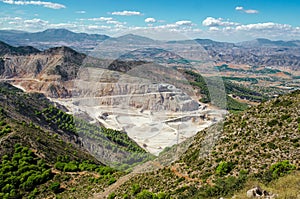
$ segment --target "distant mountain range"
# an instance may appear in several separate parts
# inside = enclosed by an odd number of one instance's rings
[[[129,34],[114,38],[106,35],[97,34],[77,33],[70,31],[66,29],[48,29],[41,32],[36,32],[32,33],[28,32],[13,30],[0,30],[0,40],[13,45],[19,46],[23,45],[27,45],[31,43],[47,42],[83,42],[90,41],[101,42],[108,39],[111,39],[116,42],[123,42],[144,44],[164,43],[166,42],[155,40],[145,37],[132,34]],[[281,40],[277,41],[273,41],[268,39],[260,38],[254,40],[236,43],[222,42],[215,41],[208,39],[181,40],[177,41],[168,41],[165,43],[173,44],[188,44],[197,43],[204,46],[227,47],[235,47],[239,46],[248,47],[269,46],[278,47],[300,47],[300,40],[284,41]]]
[[[64,29],[48,29],[44,31],[32,33],[12,30],[0,30],[0,40],[15,46],[32,46],[37,48],[41,50],[46,49],[52,47],[62,46],[62,45],[71,47],[77,50],[86,51],[90,48],[94,48],[95,43],[101,42],[111,37],[110,36],[95,34],[77,33]]]
[[[15,46],[32,46],[37,49],[44,50],[53,47],[67,46],[79,52],[85,53],[96,57],[110,59],[114,60],[129,54],[146,49],[146,53],[138,53],[138,60],[148,59],[158,49],[172,52],[187,60],[208,61],[218,63],[227,63],[244,65],[272,67],[286,67],[293,70],[299,70],[300,66],[300,40],[286,41],[272,41],[267,39],[259,38],[254,40],[237,43],[220,42],[207,39],[184,40],[176,41],[160,41],[137,35],[129,34],[114,38],[104,35],[80,33],[75,33],[65,29],[49,29],[42,32],[31,33],[11,30],[0,30],[0,40]],[[29,53],[34,49],[26,47]],[[148,49],[154,49],[153,53]],[[169,59],[166,56],[163,60]]]

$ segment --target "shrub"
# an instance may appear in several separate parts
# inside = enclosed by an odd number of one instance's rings
[[[49,189],[53,191],[54,193],[58,193],[60,189],[60,183],[58,182],[54,182],[50,185]]]
[[[140,186],[137,184],[133,184],[131,190],[132,195],[134,195],[138,194],[141,190]]]
[[[221,161],[223,162],[220,162],[216,169],[216,174],[220,176],[223,176],[227,174],[232,170],[234,166],[233,163],[229,162]]]
[[[130,198],[128,194],[124,194],[123,197],[123,199],[129,199]]]
[[[289,174],[290,172],[296,168],[295,165],[290,164],[288,160],[287,160],[273,164],[270,168],[270,172],[272,173],[272,177],[275,178],[281,177],[285,175],[285,174]]]
[[[168,199],[171,197],[169,195],[163,192],[161,192],[156,195],[158,199]]]
[[[75,172],[79,170],[76,164],[71,162],[67,163],[66,163],[63,169],[63,171],[68,172]]]
[[[143,190],[143,191],[137,194],[136,199],[153,199],[154,198],[154,194],[149,191],[145,190]]]
[[[63,171],[66,163],[60,162],[58,162],[54,165],[55,169],[61,170],[59,171]]]
[[[114,199],[116,196],[117,195],[113,192],[109,194],[107,198],[110,199]]]
[[[113,177],[111,177],[108,182],[108,185],[110,185],[116,182],[116,179]]]

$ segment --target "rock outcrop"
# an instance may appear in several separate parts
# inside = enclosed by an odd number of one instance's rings
[[[171,85],[167,84],[144,84],[104,83],[94,83],[94,89],[90,88],[92,87],[82,86],[79,90],[77,87],[76,93],[74,97],[75,103],[82,105],[102,105],[109,106],[113,107],[136,108],[143,110],[162,111],[191,111],[198,110],[200,105],[199,103],[195,101],[188,95],[181,90]],[[85,84],[81,83],[83,85]]]
[[[260,186],[256,186],[255,188],[248,190],[246,194],[248,198],[258,198],[269,199],[273,199],[277,198],[277,195],[275,194],[270,193],[272,192],[267,192],[267,191],[260,188]]]

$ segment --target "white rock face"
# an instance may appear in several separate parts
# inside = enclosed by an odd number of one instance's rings
[[[102,105],[116,107],[130,107],[139,109],[143,110],[160,111],[168,111],[179,112],[194,111],[199,109],[200,104],[194,100],[188,95],[179,89],[171,85],[167,84],[142,84],[120,83],[94,83],[92,87],[88,86],[86,82],[81,82],[81,88],[74,92],[75,101],[81,105],[89,105],[87,104]]]

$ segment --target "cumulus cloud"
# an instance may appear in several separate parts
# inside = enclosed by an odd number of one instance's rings
[[[49,24],[49,22],[41,19],[35,18],[33,19],[25,20],[24,19],[23,24],[21,24],[24,29],[24,27],[31,30],[36,30],[48,28]]]
[[[55,9],[59,9],[66,8],[66,6],[62,4],[50,2],[38,1],[21,1],[7,0],[3,0],[2,2],[7,4],[22,5],[33,5],[42,6],[48,8]]]
[[[118,11],[110,13],[113,15],[126,16],[137,16],[142,15],[142,13],[138,11],[130,11],[124,10],[126,11]]]
[[[203,19],[202,25],[204,26],[211,27],[226,26],[236,26],[240,24],[235,22],[226,21],[222,18],[218,18],[208,17],[204,20]]]
[[[245,8],[241,6],[237,6],[235,9],[235,10],[243,12],[249,14],[256,14],[260,12],[258,10],[248,9],[249,10],[245,9],[243,9]]]
[[[179,26],[192,26],[193,24],[191,21],[183,20],[179,21],[178,20],[175,24]]]
[[[89,21],[110,21],[114,19],[110,17],[100,17],[98,18],[92,18],[86,19]]]
[[[147,23],[155,23],[156,21],[156,19],[154,18],[146,18],[145,21]]]

